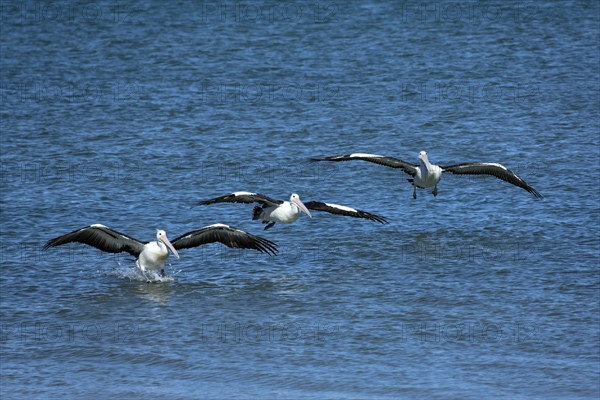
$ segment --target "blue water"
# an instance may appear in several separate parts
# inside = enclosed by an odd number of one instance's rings
[[[139,2],[45,3],[24,1],[1,3],[1,154],[0,395],[3,399],[112,398],[195,399],[199,398],[376,399],[597,399],[600,395],[600,274],[599,2],[281,2]],[[173,237],[211,223],[226,223],[277,242],[280,252],[276,257],[214,245],[181,251],[181,260],[170,258],[164,282],[146,283],[128,254],[108,254],[80,244],[41,251],[46,240],[93,223],[101,223],[144,241],[152,240],[158,227]],[[415,163],[420,150],[426,150],[432,163],[443,165],[469,161],[499,162],[514,170],[546,197],[539,201],[525,191],[491,177],[443,176],[437,198],[422,190],[415,201],[403,172],[364,162],[309,164],[308,158],[356,152],[384,154]],[[251,217],[252,205],[197,206],[198,201],[245,189],[285,200],[295,191],[304,199],[339,203],[383,215],[390,225],[320,213],[267,231]]]

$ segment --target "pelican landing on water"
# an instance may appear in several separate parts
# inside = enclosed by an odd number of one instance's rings
[[[253,209],[253,220],[260,220],[266,225],[264,229],[266,230],[270,228],[278,222],[289,224],[295,222],[299,217],[301,213],[305,213],[310,219],[312,216],[309,210],[320,211],[324,211],[333,214],[343,215],[358,218],[363,218],[382,223],[387,223],[385,218],[377,215],[345,206],[335,204],[318,202],[314,201],[303,203],[300,199],[299,195],[295,193],[292,194],[289,201],[276,200],[261,194],[246,192],[236,192],[200,202],[201,205],[205,205],[224,202],[237,203],[256,203],[260,204]]]
[[[433,187],[432,194],[437,197],[438,191],[437,186],[444,172],[450,172],[454,174],[476,174],[491,175],[524,189],[537,198],[544,198],[541,194],[527,183],[515,173],[501,164],[495,163],[482,163],[478,162],[457,164],[449,166],[440,166],[431,164],[425,151],[419,153],[420,164],[418,165],[406,162],[396,158],[372,154],[359,153],[318,158],[312,158],[311,161],[338,161],[363,160],[393,168],[398,168],[413,177],[407,180],[413,184],[413,198],[417,199],[416,190],[418,188],[424,189]]]
[[[126,252],[137,258],[136,264],[142,272],[151,271],[155,272],[160,271],[160,275],[164,277],[164,267],[170,251],[179,259],[178,249],[191,248],[214,242],[220,242],[231,248],[247,248],[271,255],[277,254],[277,249],[275,243],[224,224],[214,224],[184,234],[170,242],[164,230],[157,230],[156,240],[145,244],[139,241],[100,224],[94,224],[50,240],[46,244],[43,249],[45,250],[49,248],[73,242],[77,242],[89,245],[108,253]]]

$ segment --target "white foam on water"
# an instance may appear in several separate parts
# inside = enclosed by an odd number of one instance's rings
[[[140,270],[137,266],[131,267],[126,267],[119,264],[116,268],[108,274],[121,278],[128,279],[134,281],[148,282],[155,283],[170,282],[175,280],[174,276],[168,274],[165,276],[160,276],[160,273],[157,271],[144,271]],[[178,271],[178,273],[182,271]]]

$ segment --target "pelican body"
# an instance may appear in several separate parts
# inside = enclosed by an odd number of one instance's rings
[[[421,151],[419,154],[420,164],[415,169],[414,177],[407,180],[413,184],[413,198],[416,198],[416,188],[426,189],[427,188],[433,187],[432,195],[437,196],[437,185],[441,178],[443,172],[442,168],[436,165],[433,165],[429,162],[426,151]]]
[[[253,220],[261,220],[264,224],[268,224],[264,229],[268,229],[278,222],[286,224],[290,224],[296,221],[300,217],[301,213],[305,213],[311,219],[312,215],[300,198],[298,194],[294,193],[291,196],[289,201],[284,201],[277,205],[270,205],[256,206],[253,211]]]
[[[284,201],[273,199],[264,195],[250,192],[240,191],[200,202],[201,205],[205,205],[224,202],[235,203],[259,203],[253,210],[253,220],[260,220],[266,225],[264,230],[269,229],[278,222],[286,224],[290,224],[296,221],[302,213],[306,214],[310,219],[312,217],[310,210],[329,212],[328,213],[368,219],[382,223],[387,223],[386,218],[363,211],[340,205],[313,201],[304,203],[296,193],[291,194],[289,201]]]
[[[143,271],[160,271],[162,277],[164,275],[164,266],[168,258],[170,250],[178,260],[180,258],[178,253],[169,240],[164,230],[157,230],[156,240],[145,244],[143,249],[136,260],[136,265]]]
[[[87,244],[105,252],[114,253],[126,252],[137,258],[136,265],[142,271],[160,272],[160,276],[164,276],[164,267],[170,251],[179,259],[178,249],[191,248],[214,242],[220,242],[231,248],[247,248],[271,255],[277,254],[277,249],[275,243],[257,236],[252,235],[236,228],[221,224],[213,224],[184,234],[170,242],[164,230],[157,230],[156,240],[144,244],[139,241],[100,224],[94,224],[50,240],[44,246],[44,250],[53,247],[75,242]]]
[[[416,188],[424,189],[433,188],[432,193],[436,197],[438,193],[437,186],[441,178],[443,173],[448,172],[455,174],[474,174],[491,175],[521,188],[532,194],[535,198],[544,198],[541,194],[527,183],[514,172],[501,164],[495,163],[484,163],[478,162],[464,163],[447,166],[440,166],[431,164],[425,151],[419,153],[419,164],[412,164],[396,158],[372,154],[358,153],[310,159],[313,161],[337,161],[362,160],[393,168],[397,168],[412,176],[407,180],[413,184],[413,198],[417,199]]]

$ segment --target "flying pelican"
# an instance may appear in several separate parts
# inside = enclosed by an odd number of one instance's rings
[[[478,162],[457,164],[449,166],[441,166],[430,164],[426,151],[420,151],[419,156],[420,162],[418,166],[395,158],[372,154],[359,153],[318,158],[312,158],[311,161],[336,161],[363,160],[393,168],[398,168],[413,177],[407,180],[413,184],[413,198],[416,199],[416,187],[423,189],[433,187],[432,195],[437,196],[437,185],[441,178],[443,172],[450,172],[454,174],[480,174],[491,175],[524,189],[538,198],[544,198],[541,194],[527,183],[515,173],[501,164],[495,163],[482,163]]]
[[[382,223],[387,223],[386,218],[363,211],[340,205],[313,201],[304,203],[300,199],[299,195],[295,193],[292,194],[289,201],[276,200],[261,194],[240,191],[200,202],[201,205],[205,205],[224,202],[239,203],[259,203],[260,205],[255,207],[253,211],[253,220],[261,219],[266,226],[264,230],[271,228],[277,222],[288,224],[295,222],[303,211],[310,219],[312,216],[309,210],[321,211],[358,218],[364,218]]]
[[[139,241],[100,224],[93,224],[48,241],[43,248],[45,250],[49,248],[73,242],[77,242],[89,245],[109,253],[126,252],[137,258],[136,265],[143,271],[160,271],[160,275],[164,277],[164,266],[168,257],[169,251],[179,258],[178,249],[191,248],[214,242],[220,242],[231,248],[242,248],[253,249],[273,256],[277,251],[275,243],[224,224],[214,224],[184,234],[170,242],[164,230],[157,230],[156,240],[145,244]]]

